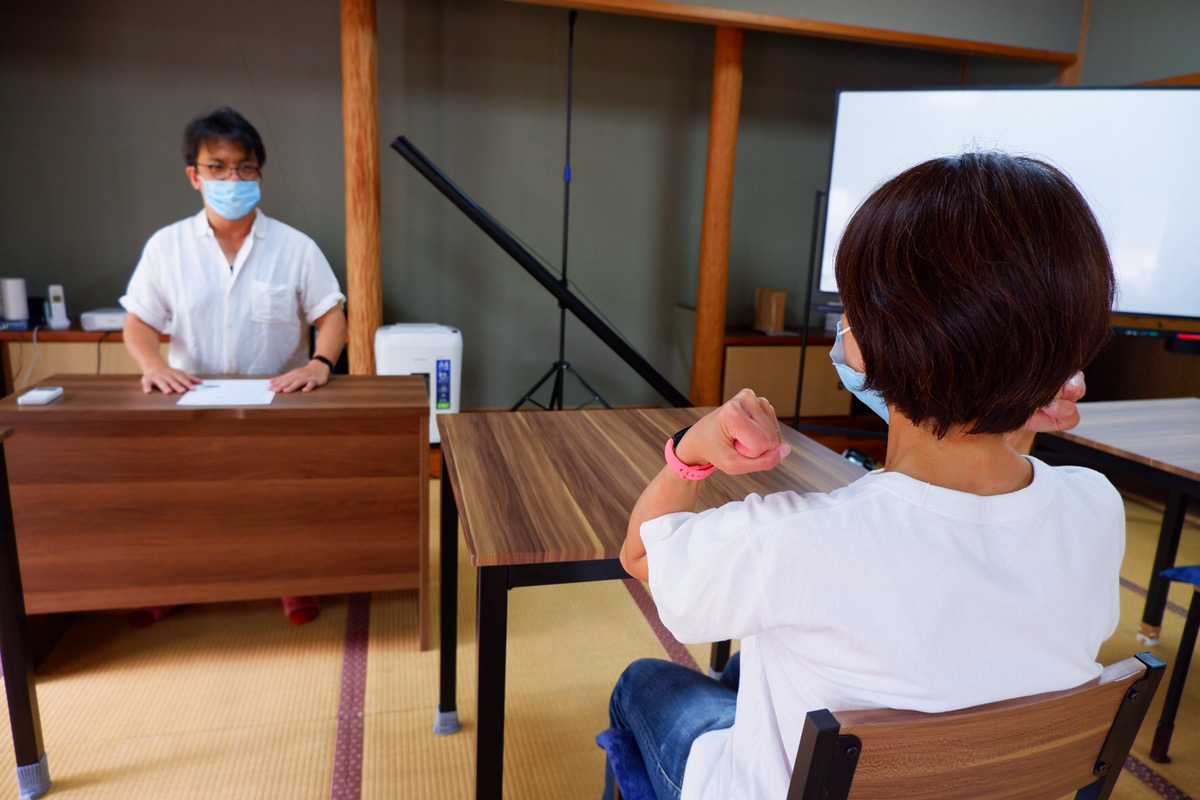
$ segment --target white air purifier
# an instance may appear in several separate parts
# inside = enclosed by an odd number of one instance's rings
[[[460,406],[462,339],[459,330],[445,325],[421,323],[403,323],[383,326],[376,331],[374,344],[377,375],[422,375],[426,379],[430,402],[430,443],[441,443],[436,420],[437,414],[458,413]]]

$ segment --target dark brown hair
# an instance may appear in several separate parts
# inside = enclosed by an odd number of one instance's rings
[[[879,187],[854,214],[839,245],[834,266],[845,313],[863,357],[867,388],[879,389],[886,401],[916,424],[927,425],[939,438],[961,425],[970,433],[1004,434],[1020,428],[1036,410],[1051,401],[1069,377],[1089,363],[1107,340],[1116,281],[1102,231],[1081,193],[1061,171],[1037,159],[985,151],[931,160],[908,170]]]
[[[186,126],[183,139],[183,152],[186,165],[195,166],[200,146],[216,141],[229,141],[237,144],[247,156],[254,155],[260,168],[264,166],[266,157],[264,143],[254,126],[235,110],[227,107],[222,107],[208,114],[197,117]]]

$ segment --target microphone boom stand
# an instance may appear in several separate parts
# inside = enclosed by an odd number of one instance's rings
[[[565,328],[567,308],[560,298],[559,348],[558,358],[544,375],[510,410],[515,411],[528,402],[545,410],[563,410],[564,375],[570,373],[592,396],[578,407],[582,408],[592,402],[599,402],[606,408],[612,408],[579,374],[565,358]],[[562,247],[562,268],[559,283],[565,292],[569,287],[567,278],[569,227],[569,208],[571,177],[570,163],[571,119],[573,92],[574,26],[579,12],[572,10],[569,15],[568,82],[567,91],[566,142],[564,177],[564,213]],[[549,401],[545,406],[539,403],[532,397],[552,376],[554,380]]]

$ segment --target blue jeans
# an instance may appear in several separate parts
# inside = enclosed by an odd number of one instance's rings
[[[630,730],[636,738],[658,800],[679,800],[685,767],[692,743],[704,732],[732,727],[734,721],[740,665],[740,651],[731,657],[718,680],[691,669],[665,660],[643,659],[632,663],[619,678],[610,701],[611,728]],[[611,767],[607,762],[604,800],[612,800],[614,779]]]

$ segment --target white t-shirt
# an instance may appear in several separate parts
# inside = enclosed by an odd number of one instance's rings
[[[829,495],[786,492],[748,499],[698,514],[675,513],[644,523],[641,532],[647,549],[650,585],[662,621],[676,637],[687,644],[741,638],[741,679],[734,727],[701,736],[690,750],[683,787],[683,800],[771,800],[785,796],[806,711],[885,707],[935,712],[1079,685],[1099,675],[1098,648],[1114,632],[1119,614],[1119,571],[1124,549],[1124,511],[1120,496],[1102,475],[1084,468],[1050,467],[1031,457],[1035,476],[1029,486],[1011,494],[983,497],[928,485],[898,473],[877,471]]]
[[[171,340],[168,361],[172,367],[197,375],[276,375],[304,365],[309,359],[308,326],[345,299],[327,260],[310,237],[259,212],[232,266],[227,262],[203,211],[160,230],[149,239],[120,304]]]

